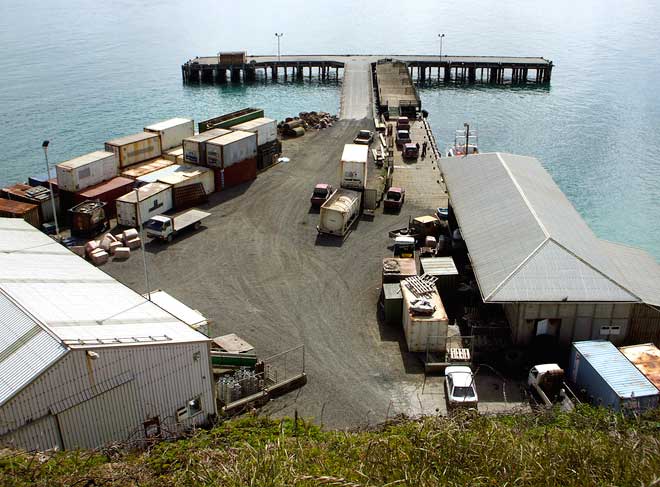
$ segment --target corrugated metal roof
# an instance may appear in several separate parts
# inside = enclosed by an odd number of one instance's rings
[[[208,323],[208,321],[200,312],[189,307],[166,292],[162,290],[158,290],[150,293],[151,301],[166,311],[187,324],[196,328],[200,326]]]
[[[124,177],[119,176],[109,180],[90,187],[78,193],[81,198],[93,199],[106,193],[125,187],[132,186],[134,180]]]
[[[657,395],[659,390],[609,341],[582,341],[572,343],[575,348],[594,368],[599,374],[617,394],[621,398],[641,397]]]
[[[653,384],[660,390],[660,349],[651,343],[621,347],[620,350],[645,376]]]
[[[623,273],[604,243],[597,238],[536,158],[498,153],[488,153],[458,158],[442,158],[441,164],[453,209],[465,240],[484,301],[489,302],[534,301],[577,301],[640,302],[654,297],[642,290],[660,286],[660,280],[644,278],[638,273]],[[660,275],[660,267],[649,255],[646,263]],[[660,302],[660,294],[654,300]]]
[[[180,320],[71,252],[28,224],[16,225],[6,219],[0,219],[0,249],[11,249],[11,252],[0,252],[0,288],[26,309],[64,343],[72,347],[108,346],[160,342],[176,343],[208,340],[205,336],[193,330]]]
[[[173,165],[164,168],[144,175],[137,178],[137,180],[144,183],[159,182],[164,182],[168,184],[173,184],[187,178],[193,177],[205,172],[211,171],[211,169],[202,166],[182,165],[173,164]],[[173,176],[173,183],[168,179]]]
[[[613,262],[619,269],[620,273],[629,284],[630,288],[635,290],[645,303],[660,307],[660,267],[652,256],[648,253],[642,250],[628,246],[607,241],[601,240],[601,242]]]
[[[0,405],[3,404],[35,377],[40,374],[67,352],[68,348],[52,335],[35,319],[28,314],[0,289]]]

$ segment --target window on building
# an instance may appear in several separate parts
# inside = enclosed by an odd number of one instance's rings
[[[601,326],[600,329],[600,335],[603,336],[620,335],[621,330],[620,326],[612,325],[607,325],[605,326]]]
[[[545,335],[557,337],[559,336],[559,331],[561,323],[561,319],[540,319],[536,321],[536,336]]]

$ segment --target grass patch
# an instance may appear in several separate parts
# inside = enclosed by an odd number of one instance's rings
[[[280,486],[374,486],[378,485],[425,486],[541,486],[660,485],[660,410],[653,411],[641,417],[628,417],[584,406],[571,413],[553,411],[523,415],[493,416],[459,416],[452,418],[430,418],[386,424],[371,430],[350,432],[324,431],[309,423],[250,416],[223,423],[209,430],[198,431],[183,439],[162,442],[147,451],[134,452],[122,451],[104,455],[97,452],[60,452],[53,455],[6,452],[0,457],[0,486],[124,485],[159,486],[165,485]]]

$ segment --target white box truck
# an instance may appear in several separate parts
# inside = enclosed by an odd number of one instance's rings
[[[367,178],[367,168],[369,147],[367,145],[349,144],[345,144],[340,164],[341,180],[341,187],[346,189],[361,190],[365,189]]]
[[[145,127],[143,131],[154,133],[160,135],[161,147],[161,151],[166,151],[172,148],[182,145],[183,139],[194,136],[194,121],[186,118],[173,118]]]
[[[144,185],[137,190],[138,196],[134,190],[121,197],[116,200],[117,220],[120,225],[135,227],[144,223],[154,216],[170,211],[173,207],[172,186],[159,182],[155,182]],[[138,199],[139,197],[139,214],[140,220],[138,223],[137,213]]]
[[[347,234],[352,225],[357,219],[360,213],[361,193],[355,191],[339,189],[335,191],[325,203],[321,206],[317,231],[322,234],[334,235],[343,237]]]
[[[65,191],[73,192],[77,192],[99,183],[112,179],[118,175],[119,166],[117,157],[113,152],[101,151],[97,151],[57,164],[56,169],[57,179],[59,188]]]

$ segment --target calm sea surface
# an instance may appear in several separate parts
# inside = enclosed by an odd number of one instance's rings
[[[660,10],[655,2],[595,0],[445,2],[437,0],[360,2],[222,1],[111,1],[61,0],[12,2],[0,0],[0,184],[25,180],[30,175],[44,172],[41,141],[51,139],[50,162],[58,162],[102,147],[104,140],[141,130],[146,124],[174,116],[191,116],[198,120],[250,105],[265,108],[269,116],[280,118],[305,110],[338,111],[340,86],[315,82],[261,83],[250,86],[183,86],[179,66],[189,58],[225,50],[246,50],[252,54],[276,53],[275,32],[283,32],[282,52],[286,54],[362,53],[437,54],[439,49],[437,33],[446,33],[442,53],[458,55],[541,55],[556,63],[550,88],[426,87],[420,91],[440,145],[445,146],[465,120],[478,128],[481,149],[506,151],[537,156],[599,236],[645,248],[660,259],[660,67],[655,58],[660,52]]]

